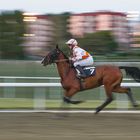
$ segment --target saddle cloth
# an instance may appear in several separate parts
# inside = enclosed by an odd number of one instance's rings
[[[82,67],[86,75],[86,77],[87,77],[95,75],[96,69],[96,68],[92,66],[88,66],[86,67]],[[77,68],[76,70],[77,72],[77,76],[81,77],[80,76],[80,72]]]

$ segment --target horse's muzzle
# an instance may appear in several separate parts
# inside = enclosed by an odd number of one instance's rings
[[[44,61],[44,57],[41,61],[41,64],[44,66],[46,66]]]

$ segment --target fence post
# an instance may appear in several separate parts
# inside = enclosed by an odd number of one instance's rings
[[[50,87],[48,88],[49,90],[49,99],[61,99],[62,88],[60,87],[58,87],[54,88]],[[49,83],[53,83],[54,81],[55,80],[50,79],[49,82]],[[56,81],[57,83],[58,81],[59,80]]]
[[[118,110],[123,109],[127,110],[125,109],[127,109],[128,111],[129,105],[128,99],[126,94],[116,94],[116,106]]]
[[[15,91],[16,93],[15,87],[4,87],[3,92],[4,90],[4,94],[3,97],[6,98],[15,98]],[[4,83],[10,83],[8,82],[15,83],[15,79],[9,79],[5,78],[4,81]]]
[[[40,110],[45,110],[46,108],[46,97],[45,92],[46,92],[45,88],[38,87],[34,89],[34,97],[33,104],[33,108],[37,110],[39,109]]]

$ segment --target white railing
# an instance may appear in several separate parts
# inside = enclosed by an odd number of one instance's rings
[[[59,83],[0,83],[0,87],[59,87],[62,85]]]
[[[0,87],[3,88],[4,88],[4,97],[8,98],[10,97],[14,98],[15,96],[15,88],[26,87],[24,88],[33,87],[35,89],[34,92],[34,103],[33,105],[34,109],[45,109],[46,105],[45,88],[50,87],[60,87],[62,86],[61,83],[27,83],[29,82],[23,83],[16,83],[15,80],[18,79],[25,79],[42,80],[51,80],[51,81],[52,82],[52,80],[56,80],[60,80],[60,77],[28,77],[6,76],[0,76],[1,79],[4,79],[4,82],[2,83],[0,83]],[[118,102],[116,102],[117,107],[124,106],[127,108],[128,106],[128,102],[125,95],[123,98],[121,94],[121,100],[118,94],[117,98]],[[127,83],[123,82],[121,85],[121,86],[136,87],[140,87],[140,83]],[[103,91],[101,86],[100,90],[101,94],[101,95],[100,99],[102,100],[103,99],[104,100],[105,93],[103,96],[104,89]],[[122,97],[125,101],[125,105],[120,102],[120,99],[122,102]],[[123,79],[123,81],[130,81],[133,79]]]
[[[0,87],[3,88],[4,96],[4,98],[15,98],[15,92],[16,92],[15,88],[20,87],[18,88],[26,87],[24,88],[33,87],[34,89],[34,91],[33,96],[34,94],[33,103],[33,108],[37,110],[39,109],[40,111],[40,109],[43,110],[46,108],[46,92],[45,88],[50,87],[61,87],[61,83],[16,83],[13,81],[14,78],[15,80],[15,77],[10,77],[12,80],[12,81],[13,82],[7,83],[8,82],[4,83],[0,83]],[[19,77],[19,79],[21,78],[25,78],[23,77]],[[59,94],[62,91],[58,91]],[[48,78],[46,79],[51,79],[51,78],[46,77]],[[56,79],[57,78],[52,78],[52,79]],[[39,78],[41,77],[37,78],[37,79],[41,79]],[[29,79],[31,78],[29,77],[28,77]],[[33,78],[32,76],[31,79]],[[36,78],[35,76],[34,78]]]
[[[0,87],[60,87],[61,85],[61,83],[0,83]],[[121,86],[138,87],[140,87],[140,83],[121,83]]]
[[[0,79],[30,79],[43,80],[60,80],[60,77],[32,77],[18,76],[0,76]],[[125,81],[131,81],[134,79],[127,78],[122,79]]]
[[[43,80],[60,80],[60,77],[32,77],[18,76],[0,76],[0,79],[30,79]]]

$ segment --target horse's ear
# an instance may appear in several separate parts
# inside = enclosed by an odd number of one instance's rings
[[[56,49],[58,49],[59,48],[57,43],[56,45]]]

